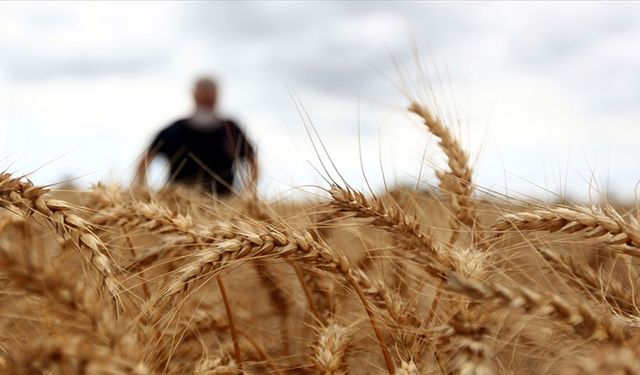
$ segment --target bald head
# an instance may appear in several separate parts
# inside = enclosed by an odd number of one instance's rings
[[[216,108],[218,95],[218,91],[216,82],[210,78],[201,78],[196,81],[194,86],[193,93],[195,104],[197,108],[212,111]]]

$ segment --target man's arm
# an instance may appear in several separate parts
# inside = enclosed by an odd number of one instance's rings
[[[248,169],[245,174],[247,186],[244,188],[254,192],[257,192],[257,187],[259,175],[259,168],[257,158],[257,154],[254,148],[240,127],[233,120],[228,120],[225,124],[227,127],[228,135],[231,142],[227,144],[230,154],[239,158]]]
[[[250,172],[249,170],[250,175],[249,188],[252,191],[257,191],[257,187],[259,175],[259,169],[256,154],[252,152],[247,158],[247,162],[249,166]]]
[[[137,167],[136,174],[134,180],[134,185],[147,185],[147,174],[148,166],[158,153],[150,149],[145,150]]]
[[[158,133],[150,144],[143,153],[136,169],[136,173],[134,178],[133,185],[140,185],[147,186],[147,173],[149,164],[151,163],[158,154],[162,154],[166,155],[170,150],[168,147],[168,142],[171,138],[170,130],[174,127],[175,123],[174,124],[164,129]]]

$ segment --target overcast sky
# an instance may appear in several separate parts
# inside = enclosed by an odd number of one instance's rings
[[[430,102],[461,137],[473,157],[477,180],[486,190],[550,197],[546,190],[587,198],[593,184],[619,198],[632,198],[640,173],[640,5],[629,3],[477,3],[377,2],[291,2],[33,3],[0,3],[0,169],[30,174],[35,182],[44,184],[77,177],[84,184],[105,180],[129,183],[135,160],[159,129],[192,111],[189,93],[193,78],[202,74],[213,74],[222,83],[222,111],[242,124],[258,148],[263,171],[261,191],[271,195],[304,185],[324,183],[312,165],[319,166],[300,112],[307,113],[340,172],[355,186],[362,186],[359,146],[368,179],[377,187],[382,186],[383,172],[388,184],[414,183],[425,154],[427,167],[445,167],[436,143],[405,109],[408,104],[407,91],[433,92],[437,102]],[[154,165],[153,182],[161,183],[165,167],[160,161]],[[436,183],[432,173],[424,172],[424,181]],[[419,65],[428,71],[428,80],[420,73]],[[305,106],[302,112],[293,97]]]

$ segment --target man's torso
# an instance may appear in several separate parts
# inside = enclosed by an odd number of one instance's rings
[[[152,144],[152,149],[165,156],[169,159],[170,165],[171,179],[180,182],[204,184],[204,188],[211,189],[211,184],[215,185],[218,192],[227,192],[228,188],[222,185],[233,185],[233,167],[235,159],[245,155],[239,155],[240,150],[244,153],[243,147],[239,147],[239,143],[244,142],[242,134],[234,123],[228,120],[222,120],[218,126],[207,129],[191,127],[187,118],[174,123],[160,132]]]

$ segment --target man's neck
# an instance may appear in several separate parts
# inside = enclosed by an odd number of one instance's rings
[[[194,112],[189,119],[189,124],[192,128],[196,129],[207,130],[215,129],[221,126],[221,122],[216,111],[214,111],[207,109],[197,108]]]

